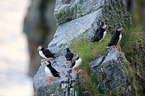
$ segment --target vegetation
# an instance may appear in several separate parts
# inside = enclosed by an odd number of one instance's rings
[[[80,76],[81,80],[81,85],[83,89],[81,89],[83,93],[81,93],[85,96],[96,96],[96,93],[100,94],[99,96],[103,96],[105,95],[101,95],[102,92],[101,91],[103,90],[100,84],[98,85],[95,81],[95,84],[93,80],[90,76],[90,72],[89,63],[94,60],[98,57],[100,56],[106,51],[107,47],[108,44],[112,36],[113,35],[108,34],[104,39],[105,40],[101,40],[103,41],[98,43],[96,42],[91,42],[87,40],[89,39],[85,38],[85,39],[83,38],[79,40],[77,40],[74,42],[70,44],[70,46],[74,53],[77,53],[82,60],[83,60],[82,67],[83,70],[82,73],[83,76]]]
[[[141,91],[143,86],[145,86],[145,84],[142,83],[142,80],[145,81],[145,71],[144,73],[145,65],[145,59],[144,61],[145,56],[144,55],[145,53],[143,41],[143,33],[144,33],[142,29],[143,29],[142,27],[133,25],[132,26],[128,31],[123,34],[123,37],[120,43],[123,53],[124,52],[127,59],[130,63],[130,69],[131,73],[129,78],[130,78],[129,82],[132,86],[133,92],[134,90],[134,95],[139,95],[141,96],[143,91]]]
[[[92,42],[88,41],[88,40],[87,38],[79,40],[76,40],[78,41],[71,43],[73,44],[70,44],[71,49],[73,49],[73,52],[78,54],[81,58],[83,61],[82,65],[85,70],[86,70],[88,74],[90,73],[89,66],[89,62],[94,60],[98,57],[100,56],[106,51],[107,47],[108,44],[112,36],[111,35],[107,35],[102,42],[96,43],[98,42]]]
[[[93,78],[90,77],[90,72],[89,63],[94,60],[105,52],[107,48],[106,47],[110,40],[112,36],[111,35],[107,35],[103,41],[98,43],[96,41],[95,44],[92,42],[88,41],[86,37],[84,40],[84,38],[77,40],[70,45],[70,46],[74,53],[76,53],[81,57],[83,61],[82,65],[83,71],[82,73],[83,75],[81,79],[81,85],[83,89],[81,89],[83,93],[81,93],[85,96],[85,95],[90,96],[116,96],[121,95],[121,92],[119,92],[116,90],[115,92],[111,92],[106,90],[104,91],[103,87],[104,86],[97,82],[95,82],[94,83]],[[145,65],[143,65],[144,60],[144,56],[145,52],[141,53],[143,51],[142,49],[144,48],[143,39],[142,41],[143,32],[139,26],[134,26],[127,30],[123,33],[123,37],[120,43],[121,49],[125,54],[126,57],[130,63],[130,73],[129,78],[130,78],[129,82],[132,86],[132,91],[134,95],[141,94],[139,95],[143,94],[140,92],[139,94],[139,92],[141,89],[140,82],[140,78],[145,79],[145,75],[144,71]],[[126,91],[122,89],[121,91]]]

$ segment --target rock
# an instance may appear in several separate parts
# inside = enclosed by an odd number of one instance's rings
[[[101,8],[100,10],[93,12],[84,16],[71,21],[63,24],[57,27],[56,34],[55,32],[54,39],[50,42],[51,43],[47,46],[51,49],[55,50],[55,52],[60,52],[60,51],[65,49],[66,45],[72,42],[73,42],[74,38],[75,39],[84,37],[85,38],[84,34],[86,34],[87,38],[91,37],[90,38],[94,35],[93,34],[94,30],[96,30],[97,26],[96,22],[99,20],[97,20],[101,15]]]
[[[129,68],[129,63],[126,59],[123,53],[117,50],[116,48],[112,47],[109,49],[108,49],[104,55],[94,61],[90,62],[89,67],[90,65],[90,74],[96,82],[101,83],[105,89],[106,91],[106,89],[113,90],[118,90],[119,92],[123,89],[127,90],[126,89],[130,86],[128,86],[128,81],[127,83],[129,76],[128,78]]]
[[[114,34],[116,32],[116,28],[119,26],[123,28],[127,31],[130,27],[131,20],[130,16],[131,17],[129,12],[127,12],[124,0],[104,0],[105,6],[103,6],[102,15],[103,20],[107,23],[105,24],[109,24],[109,33]]]
[[[115,30],[118,25],[124,25],[124,26],[130,22],[129,15],[125,9],[124,11],[124,5],[122,0],[110,0],[112,1],[104,0],[75,0],[73,3],[72,1],[65,4],[61,2],[58,0],[60,2],[56,2],[57,5],[55,9],[55,15],[57,20],[58,26],[55,34],[52,41],[48,44],[48,47],[52,52],[57,54],[56,61],[57,62],[52,65],[60,72],[61,76],[60,78],[53,78],[52,81],[48,82],[46,80],[47,76],[44,71],[44,67],[43,62],[39,69],[37,73],[34,77],[33,83],[35,94],[35,96],[46,96],[44,95],[53,96],[64,96],[64,94],[67,94],[65,88],[61,88],[60,86],[61,82],[67,81],[69,79],[66,75],[70,65],[66,66],[64,56],[65,51],[64,51],[66,47],[70,47],[68,45],[72,43],[74,40],[87,38],[89,41],[93,36],[95,31],[98,27],[100,21],[104,21],[107,23],[105,24],[110,24],[111,30]],[[110,48],[106,53],[106,54],[99,58],[95,61],[91,63],[90,64],[90,68],[95,69],[95,70],[92,70],[91,75],[95,77],[95,78],[94,79],[99,82],[103,78],[104,82],[107,81],[104,86],[107,88],[113,88],[115,85],[118,90],[120,89],[118,88],[125,88],[127,87],[125,81],[127,77],[127,72],[123,71],[129,66],[127,66],[127,60],[125,63],[122,53],[121,53],[113,48]],[[77,74],[71,73],[73,79],[78,82],[74,83],[74,87],[73,86],[70,93],[72,94],[75,87],[78,91],[74,91],[76,95],[77,94],[81,93],[81,91],[79,91],[79,80],[77,78],[76,80]],[[101,67],[99,67],[103,64],[105,68],[102,68],[105,73],[103,73],[103,77],[102,77],[97,73],[96,75],[94,72],[102,72]],[[101,69],[97,70],[94,68],[93,63],[95,65]],[[104,69],[108,67],[109,68],[119,68],[114,70],[108,69]],[[123,82],[123,85],[117,85],[121,83],[119,82]],[[117,3],[122,6],[117,6]],[[95,76],[100,76],[99,79]],[[121,19],[125,20],[127,21],[121,21]],[[113,65],[115,61],[117,64]],[[108,81],[112,79],[113,77],[113,81]],[[110,85],[114,83],[113,87]],[[117,17],[121,15],[121,18]],[[116,9],[113,9],[114,7],[115,6]],[[122,81],[117,81],[117,80],[121,80]],[[113,4],[111,3],[109,2],[113,2]],[[116,5],[112,5],[115,3]],[[106,64],[110,64],[109,66]],[[121,69],[121,68],[125,68],[125,69]],[[118,73],[118,69],[120,73]],[[73,96],[75,95],[71,95],[69,96]],[[79,96],[81,95],[77,95],[75,96]],[[114,31],[110,32],[113,33]],[[120,76],[116,75],[119,74]]]
[[[60,71],[60,78],[56,77],[52,77],[52,80],[49,82],[48,83],[46,79],[48,79],[49,78],[45,72],[44,70],[45,66],[42,62],[41,64],[42,64],[39,69],[39,70],[35,76],[34,75],[33,83],[35,94],[35,96],[64,96],[64,95],[66,91],[65,87],[67,83],[66,83],[61,87],[60,87],[62,82],[67,81],[68,81],[68,74],[67,72],[70,68],[70,64],[65,64],[65,60],[64,56],[60,56],[56,58],[57,63],[56,61],[56,63],[52,63],[52,65],[59,73]],[[70,74],[72,78],[71,79],[71,80],[75,79],[74,80],[76,79],[75,73],[73,70],[71,74]],[[74,92],[71,89],[72,93]],[[78,92],[77,94],[79,94]],[[72,94],[71,96],[73,96]]]

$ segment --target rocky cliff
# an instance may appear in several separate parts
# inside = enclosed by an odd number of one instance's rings
[[[126,11],[124,1],[122,0],[109,0],[111,1],[105,0],[66,0],[60,1],[62,0],[56,0],[55,15],[57,23],[57,29],[52,41],[48,44],[48,47],[52,52],[57,53],[56,63],[53,63],[52,66],[56,68],[60,73],[61,77],[59,78],[53,78],[52,81],[48,82],[46,80],[48,77],[44,71],[44,66],[43,62],[34,78],[33,83],[35,94],[35,96],[62,96],[67,95],[76,96],[80,96],[85,93],[78,89],[82,89],[80,84],[79,73],[77,73],[77,74],[73,72],[69,75],[66,70],[69,70],[69,64],[65,64],[65,57],[64,59],[65,48],[69,46],[74,40],[86,37],[87,37],[89,41],[92,38],[95,31],[98,27],[100,21],[103,21],[110,25],[109,29],[108,29],[110,33],[114,33],[116,28],[116,27],[120,26],[125,27],[125,28],[130,27],[130,17],[128,12]],[[128,64],[129,64],[125,58],[123,53],[118,51],[114,48],[109,48],[100,58],[96,58],[96,60],[92,62],[90,62],[90,75],[94,78],[95,82],[99,82],[104,86],[105,90],[113,90],[122,91],[121,94],[125,95],[128,93],[124,93],[131,90],[129,86],[127,81],[128,79]]]

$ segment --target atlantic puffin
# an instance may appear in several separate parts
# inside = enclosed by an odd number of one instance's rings
[[[106,26],[104,22],[100,22],[100,27],[96,30],[94,38],[92,41],[93,42],[101,42],[104,38],[107,33],[106,30],[108,26],[107,24]]]
[[[44,62],[45,66],[45,71],[46,73],[50,78],[47,79],[48,82],[51,81],[51,77],[60,77],[60,76],[59,72],[54,69],[51,65],[51,62],[50,61],[46,61]]]
[[[55,54],[49,51],[49,49],[44,48],[41,44],[37,49],[38,52],[39,50],[39,55],[44,58],[46,58],[40,61],[44,61],[48,59],[49,58],[55,58],[54,54],[55,56]]]
[[[70,50],[69,48],[66,48],[66,55],[65,53],[66,62],[65,63],[71,62],[70,63],[74,61],[73,59],[74,55]]]
[[[78,72],[77,67],[81,65],[82,64],[82,60],[77,54],[75,57],[75,62],[73,62],[70,68],[74,69],[75,73]]]
[[[112,37],[110,41],[110,43],[108,43],[108,47],[107,47],[108,49],[111,45],[112,46],[118,49],[118,50],[120,49],[116,47],[118,46],[116,46],[120,41],[122,37],[122,34],[120,33],[124,32],[124,29],[120,27],[119,26],[116,30],[116,32]]]

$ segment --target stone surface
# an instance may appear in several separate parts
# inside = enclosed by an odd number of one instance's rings
[[[59,73],[60,71],[60,78],[58,77],[52,77],[52,80],[49,82],[48,83],[46,79],[48,79],[49,78],[45,72],[45,66],[43,62],[40,64],[42,64],[39,69],[39,70],[35,76],[34,77],[33,82],[34,80],[33,85],[35,93],[35,96],[64,96],[65,93],[64,92],[66,91],[64,86],[67,86],[64,84],[61,88],[60,85],[61,87],[61,82],[69,80],[68,79],[68,75],[67,71],[71,69],[68,68],[70,68],[70,64],[65,64],[65,60],[64,56],[60,56],[55,59],[57,61],[56,63],[52,63],[52,65]],[[75,74],[76,75],[74,71],[73,70],[71,74],[72,78],[70,79],[74,79],[76,78]]]
[[[130,22],[129,15],[124,8],[123,0],[110,0],[112,1],[104,0],[73,0],[69,1],[70,0],[64,0],[64,2],[62,2],[58,0],[58,2],[56,1],[55,15],[58,26],[55,34],[52,41],[48,44],[48,47],[52,52],[57,53],[56,63],[52,65],[61,73],[61,77],[59,78],[53,78],[52,81],[48,82],[46,80],[47,76],[44,71],[44,67],[43,62],[39,69],[37,73],[34,77],[33,84],[34,86],[35,96],[41,96],[45,95],[54,96],[63,96],[65,93],[64,88],[59,88],[61,81],[65,81],[69,78],[66,77],[66,72],[69,68],[69,66],[66,66],[64,57],[65,49],[70,44],[75,40],[79,39],[88,38],[89,41],[93,36],[95,31],[98,27],[100,21],[104,21],[107,23],[105,24],[110,24],[110,26],[109,30],[114,30],[109,32],[114,33],[114,31],[118,25],[122,25],[124,26]],[[108,88],[113,89],[113,87],[117,88],[119,91],[119,88],[125,88],[129,86],[124,85],[128,83],[124,82],[127,80],[127,72],[125,71],[128,63],[125,61],[124,56],[120,52],[113,48],[110,48],[106,53],[104,57],[104,55],[93,62],[101,69],[97,70],[96,70],[92,64],[91,62],[90,67],[94,69],[95,70],[90,74],[96,78],[94,78],[94,79],[99,82],[103,79],[105,83],[104,87]],[[102,72],[102,69],[103,69],[104,72],[109,72],[104,74],[103,78],[98,73],[97,74],[93,73],[93,72]],[[73,73],[72,72],[72,77],[74,80],[77,76]],[[104,68],[100,68],[100,67],[103,63],[104,67]],[[100,76],[99,79],[95,76]],[[63,3],[66,1],[68,1],[68,3]],[[75,93],[82,93],[79,91]],[[111,70],[112,67],[115,70]],[[118,85],[122,83],[124,84],[120,85]],[[111,87],[111,84],[115,84],[113,85]],[[109,80],[114,79],[111,81]],[[113,64],[116,63],[118,64]],[[107,68],[109,69],[104,69]],[[125,69],[120,69],[123,68]],[[75,95],[70,95],[73,96]]]
[[[121,89],[125,89],[125,91],[128,87],[128,81],[127,83],[128,78],[129,68],[129,63],[126,59],[123,53],[117,50],[116,48],[112,47],[109,49],[108,49],[104,55],[94,61],[90,62],[90,74],[94,79],[96,81],[100,83],[102,83],[103,87],[106,89],[112,90],[116,90],[121,91]]]
[[[96,30],[97,26],[98,28],[96,21],[97,23],[98,19],[101,15],[101,10],[102,9],[98,10],[89,14],[88,14],[84,16],[71,21],[61,25],[57,27],[56,34],[55,32],[54,38],[50,43],[48,47],[50,48],[54,48],[52,49],[58,52],[64,49],[66,48],[64,47],[69,47],[66,45],[70,43],[74,40],[78,38],[82,38],[84,37],[85,39],[85,36],[89,38],[90,36],[90,39],[93,35],[94,30]]]

